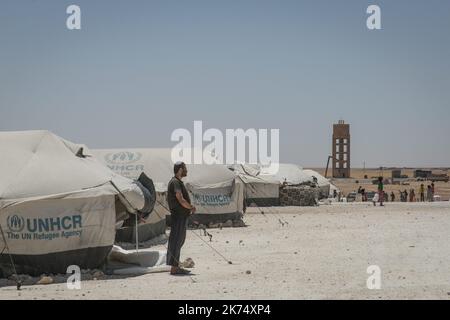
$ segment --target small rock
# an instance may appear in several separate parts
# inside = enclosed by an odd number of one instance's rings
[[[47,276],[43,276],[37,283],[37,284],[42,285],[52,284],[53,282],[53,278]]]
[[[223,227],[227,228],[232,227],[233,227],[233,221],[231,220],[227,220],[223,225]]]
[[[251,270],[247,270],[246,273],[248,275],[252,274],[251,273]]]
[[[192,258],[188,258],[182,263],[182,267],[185,268],[192,268],[196,265],[195,264]]]
[[[245,222],[241,219],[240,219],[233,221],[233,222],[232,226],[235,227],[246,227],[246,226]]]

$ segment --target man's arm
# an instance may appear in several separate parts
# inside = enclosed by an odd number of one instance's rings
[[[181,184],[177,181],[174,184],[174,190],[177,201],[179,202],[181,206],[191,211],[191,213],[194,213],[196,209],[196,208],[189,203],[186,199],[184,199],[182,192]]]
[[[182,206],[187,209],[192,210],[194,207],[187,201],[184,198],[181,191],[176,191],[176,197],[178,201],[181,205]]]

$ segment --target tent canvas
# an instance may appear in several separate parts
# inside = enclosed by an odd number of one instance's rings
[[[187,164],[188,176],[183,180],[193,203],[197,208],[196,214],[191,217],[191,222],[202,224],[221,222],[228,220],[235,220],[241,218],[243,214],[244,189],[242,181],[238,178],[223,165],[215,164]],[[136,178],[142,171],[153,180],[158,196],[158,202],[155,206],[156,215],[152,215],[154,220],[148,222],[149,225],[157,223],[170,214],[167,209],[166,194],[168,183],[173,176],[173,168],[172,153],[175,149],[165,148],[138,148],[136,149],[111,149],[107,150],[99,149],[93,151],[100,160],[115,172],[129,178]],[[184,151],[178,149],[178,153]]]
[[[333,194],[334,190],[338,189],[326,178],[314,170],[306,169],[303,171],[310,176],[316,178],[317,180],[318,187],[320,188],[322,197],[327,198],[331,195]]]
[[[280,163],[276,166],[272,166],[262,167],[259,175],[260,177],[278,181],[280,184],[287,183],[287,185],[294,185],[309,184],[313,183],[313,179],[310,175],[306,174],[300,166],[293,164]]]
[[[245,201],[247,206],[254,206],[254,205],[262,207],[269,206],[279,206],[279,191],[280,183],[276,180],[269,177],[260,177],[260,169],[259,165],[237,164],[228,166],[228,168],[236,174],[243,182],[245,186]]]
[[[132,181],[114,173],[91,156],[86,146],[74,144],[47,131],[22,131],[20,132],[0,132],[0,177],[0,224],[4,232],[6,241],[0,235],[0,250],[8,246],[19,272],[32,274],[65,272],[68,265],[77,265],[84,268],[98,267],[106,258],[114,242],[116,222],[126,217],[128,212],[143,209],[145,201],[142,189]],[[7,249],[0,256],[0,268],[7,274],[12,272]],[[121,211],[116,210],[116,203],[118,199],[123,202]]]

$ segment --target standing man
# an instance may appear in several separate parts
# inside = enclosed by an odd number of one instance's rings
[[[378,191],[380,206],[383,206],[384,196],[384,188],[383,177],[380,176],[378,179]]]
[[[423,202],[425,201],[425,190],[423,182],[420,186],[420,201]]]
[[[173,275],[187,274],[190,272],[180,267],[180,257],[181,249],[185,241],[188,219],[191,214],[195,213],[196,209],[191,203],[189,195],[181,179],[187,176],[187,169],[185,163],[181,162],[176,162],[174,166],[174,172],[175,176],[169,182],[168,187],[167,200],[171,214],[171,229],[169,239],[167,255],[167,264],[171,266],[170,274]]]

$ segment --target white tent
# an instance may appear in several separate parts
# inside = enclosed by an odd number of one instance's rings
[[[326,178],[317,172],[313,170],[307,169],[302,170],[308,175],[312,177],[317,179],[317,183],[321,191],[322,195],[322,196],[328,198],[330,194],[331,195],[332,195],[334,190],[338,189]]]
[[[248,206],[275,206],[279,205],[279,191],[280,183],[276,180],[269,177],[260,177],[260,169],[259,165],[237,164],[228,166],[228,168],[236,174],[245,183],[245,201]]]
[[[310,175],[306,174],[300,166],[293,164],[289,164],[281,163],[276,166],[261,167],[261,170],[259,175],[260,177],[278,181],[280,184],[287,183],[287,185],[299,185],[304,184],[313,183],[313,179]]]
[[[65,272],[69,264],[87,268],[97,267],[105,260],[114,242],[116,222],[128,216],[127,211],[132,213],[143,208],[146,200],[142,189],[132,181],[114,173],[94,158],[85,146],[71,143],[47,131],[24,131],[20,132],[0,132],[0,222],[6,241],[0,236],[0,251],[7,245],[14,260],[21,272],[33,274],[44,272]],[[6,249],[0,256],[0,266],[6,273],[11,272],[9,256]]]
[[[224,166],[217,164],[212,165],[200,164],[187,164],[188,176],[183,180],[190,194],[191,200],[197,208],[196,214],[191,217],[193,222],[204,224],[242,218],[244,201],[244,189],[242,181]],[[136,178],[142,171],[153,180],[156,190],[159,194],[155,210],[158,215],[152,215],[154,220],[148,221],[149,226],[164,220],[166,215],[169,215],[165,198],[168,183],[173,176],[173,160],[177,161],[179,159],[172,159],[172,148],[142,148],[140,149],[121,149],[103,150],[99,149],[92,151],[97,155],[98,159],[102,161],[113,171],[126,177]],[[148,233],[142,225],[142,233]]]

